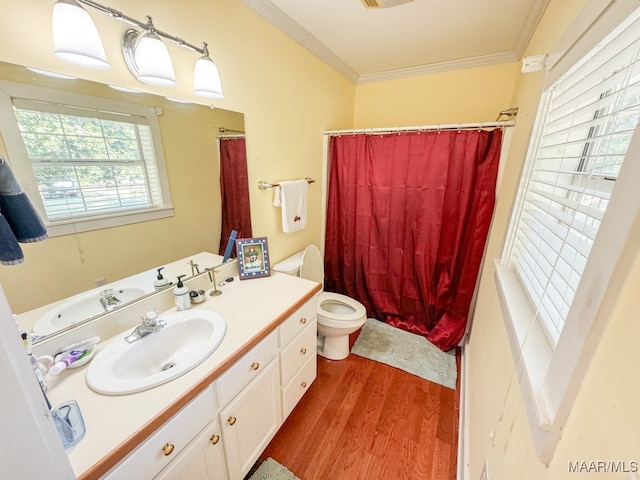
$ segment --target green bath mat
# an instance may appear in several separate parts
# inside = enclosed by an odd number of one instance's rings
[[[263,461],[259,467],[249,478],[249,480],[301,480],[290,471],[287,468],[271,458],[268,458]]]
[[[397,368],[452,389],[456,388],[457,369],[454,350],[447,354],[427,341],[424,337],[410,333],[388,325],[375,319],[368,318],[351,351],[354,354],[380,362]]]

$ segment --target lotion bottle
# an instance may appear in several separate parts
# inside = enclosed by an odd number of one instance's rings
[[[189,289],[183,283],[181,279],[186,275],[181,275],[177,277],[179,281],[173,291],[175,305],[177,310],[180,311],[186,310],[191,308],[191,302],[189,294]]]
[[[157,278],[154,282],[154,286],[155,290],[159,290],[166,286],[170,284],[169,280],[162,276],[161,272],[164,268],[165,267],[161,267],[157,269]]]

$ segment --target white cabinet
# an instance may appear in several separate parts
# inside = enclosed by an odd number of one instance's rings
[[[239,360],[216,381],[220,402],[223,407],[218,416],[224,441],[228,472],[231,480],[242,479],[279,429],[282,423],[279,373],[277,332],[273,331]]]
[[[219,417],[224,440],[226,457],[230,480],[240,480],[247,473],[279,429],[282,424],[279,385],[278,362],[275,357],[264,369],[231,403],[221,410]]]
[[[279,336],[281,380],[281,392],[283,421],[286,419],[315,379],[317,374],[317,296],[314,296],[279,326]]]
[[[147,479],[153,478],[179,455],[207,424],[215,420],[215,415],[217,410],[213,386],[209,386],[177,413],[159,429],[108,472],[104,478],[111,480],[116,480],[132,478]]]
[[[157,476],[155,480],[228,480],[227,471],[221,432],[217,420],[209,424],[189,445],[182,453],[177,457]]]

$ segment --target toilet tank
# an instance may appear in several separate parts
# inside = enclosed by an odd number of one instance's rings
[[[290,275],[299,276],[304,250],[289,257],[274,265],[273,264],[272,270]]]

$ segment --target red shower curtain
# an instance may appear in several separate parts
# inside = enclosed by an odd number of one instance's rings
[[[245,138],[219,138],[220,150],[220,179],[222,210],[222,224],[219,254],[223,256],[231,230],[238,230],[238,238],[248,238],[252,237],[246,154]]]
[[[363,303],[369,315],[403,330],[422,335],[445,352],[453,348],[464,335],[467,319],[494,207],[496,181],[502,135],[502,131],[465,130],[461,131],[416,132],[387,135],[353,135],[330,138],[330,166],[325,263],[325,290],[347,294]]]

